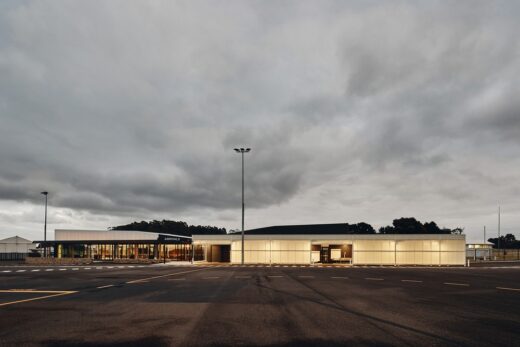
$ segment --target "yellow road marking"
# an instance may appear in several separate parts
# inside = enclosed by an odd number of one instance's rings
[[[516,288],[500,287],[496,287],[496,289],[504,290],[519,291],[520,291],[520,288]]]
[[[193,270],[187,271],[179,272],[163,275],[155,276],[141,279],[125,282],[128,284],[137,283],[154,279],[167,277],[174,276],[182,274],[196,272],[196,271],[200,271],[208,269],[209,268],[202,268],[200,269]]]
[[[447,285],[462,286],[469,286],[469,284],[463,283],[454,283],[446,282],[443,284]]]
[[[14,304],[27,302],[49,298],[54,297],[67,295],[77,293],[77,291],[48,291],[29,289],[17,289],[13,290],[0,290],[0,293],[30,293],[51,294],[39,297],[21,300],[14,301],[5,303],[0,303],[0,307]]]

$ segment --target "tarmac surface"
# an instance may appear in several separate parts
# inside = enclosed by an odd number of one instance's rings
[[[0,267],[0,346],[297,346],[520,346],[520,267],[444,268],[342,267],[250,266],[166,266],[105,265],[101,266],[51,267]]]

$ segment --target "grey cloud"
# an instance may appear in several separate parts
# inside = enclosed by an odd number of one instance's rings
[[[8,203],[0,215],[0,226],[13,222],[6,217],[27,204],[41,204],[40,190],[51,190],[51,205],[59,210],[60,222],[85,223],[91,218],[99,224],[126,218],[183,216],[226,225],[239,219],[232,211],[240,206],[240,157],[231,150],[238,145],[254,148],[246,157],[246,202],[255,224],[284,222],[288,216],[314,215],[316,223],[343,219],[343,211],[368,221],[388,218],[390,206],[407,206],[406,215],[426,212],[454,223],[468,221],[492,200],[515,202],[510,192],[518,191],[519,104],[518,99],[520,45],[517,39],[519,6],[510,2],[449,2],[441,3],[391,2],[327,2],[248,3],[236,2],[218,7],[209,2],[139,4],[127,1],[103,3],[29,1],[23,4],[13,1],[0,4],[0,200]],[[460,220],[444,211],[447,205],[460,212]],[[489,181],[488,168],[496,168],[498,181]],[[368,204],[373,215],[364,214]],[[462,201],[469,206],[455,208]]]

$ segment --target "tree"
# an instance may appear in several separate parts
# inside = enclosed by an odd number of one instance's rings
[[[194,234],[226,234],[226,229],[212,226],[203,226],[199,225],[195,226],[189,226],[186,222],[165,220],[159,221],[155,220],[148,222],[144,221],[131,223],[126,225],[117,226],[109,228],[111,230],[123,230],[144,231],[160,233],[181,235],[184,236],[190,236]]]
[[[424,224],[412,217],[405,218],[393,219],[393,226],[384,226],[379,229],[379,233],[384,234],[453,234],[460,234],[463,232],[463,228],[457,228],[452,230],[447,228],[439,228],[436,223],[432,221],[424,223]]]
[[[356,234],[374,234],[376,233],[373,227],[369,224],[362,222],[352,225],[350,225],[347,223],[349,230],[351,230]]]
[[[507,234],[504,236],[500,236],[500,248],[505,249],[520,249],[520,240],[516,240],[515,236],[512,234]],[[488,241],[489,242],[493,243],[493,248],[498,248],[498,242],[499,238],[489,238]]]

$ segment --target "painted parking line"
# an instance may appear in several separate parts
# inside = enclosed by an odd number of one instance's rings
[[[45,299],[49,298],[77,293],[77,291],[47,291],[20,289],[19,290],[15,289],[9,290],[0,290],[0,293],[15,293],[48,294],[48,295],[41,296],[22,300],[18,300],[4,303],[0,303],[0,307],[15,304],[33,301]]]
[[[342,276],[333,276],[330,278],[337,279],[350,279],[348,277]]]
[[[370,278],[365,278],[365,280],[382,281],[385,279],[381,278],[374,278],[368,277]]]
[[[405,279],[400,281],[404,282],[419,283],[420,283],[424,282],[420,280],[411,280]]]
[[[461,286],[469,286],[469,284],[465,283],[457,283],[447,282],[442,283],[446,285]]]
[[[108,288],[116,286],[114,285],[110,284],[112,285],[107,285],[96,287],[97,289],[101,289]]]
[[[520,288],[516,288],[500,287],[496,287],[496,289],[502,290],[515,291],[519,291],[520,293]]]

